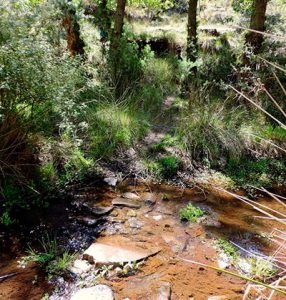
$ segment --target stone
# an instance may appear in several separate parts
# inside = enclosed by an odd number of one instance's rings
[[[143,248],[141,243],[137,243],[130,240],[121,236],[114,236],[102,238],[97,241],[90,246],[83,254],[83,258],[87,260],[91,263],[95,263],[97,265],[103,265],[118,264],[126,262],[132,262],[141,260],[146,258],[159,252],[160,250],[157,248],[152,248],[144,243]]]
[[[162,282],[160,285],[160,286],[157,291],[157,297],[154,299],[159,300],[170,300],[171,298],[171,286],[169,282]]]
[[[140,198],[137,194],[129,192],[122,194],[121,197],[124,198],[132,200],[139,200]]]
[[[154,205],[156,202],[156,195],[152,193],[144,193],[141,195],[141,199],[145,202],[143,203],[150,205]]]
[[[135,208],[137,209],[141,207],[141,203],[136,200],[124,198],[116,198],[112,200],[112,205],[117,206],[123,206],[131,208]]]
[[[73,265],[70,269],[71,272],[75,274],[79,275],[83,273],[89,272],[92,268],[92,264],[91,266],[87,261],[78,259],[74,261]]]
[[[155,215],[157,216],[153,216],[153,219],[156,221],[158,221],[162,219],[162,215]]]
[[[97,216],[101,216],[109,213],[113,210],[113,207],[105,207],[94,206],[91,210],[93,214]]]
[[[206,299],[209,300],[237,300],[241,299],[241,296],[237,295],[213,295],[215,296],[210,296]]]
[[[143,228],[144,222],[136,219],[136,218],[133,217],[128,220],[128,221],[130,228],[133,228],[140,229],[142,226]]]
[[[113,186],[115,187],[117,183],[117,178],[113,177],[107,177],[109,178],[104,178],[104,183],[105,181],[108,185]]]
[[[112,290],[109,286],[101,284],[100,284],[93,287],[80,289],[80,290],[75,293],[71,298],[70,300],[114,300],[114,298]]]
[[[96,226],[98,224],[99,220],[97,219],[92,218],[88,217],[78,217],[76,218],[78,222],[87,226],[92,227]]]

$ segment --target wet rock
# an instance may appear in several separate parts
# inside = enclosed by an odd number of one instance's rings
[[[99,220],[97,219],[92,218],[88,217],[78,217],[76,218],[78,222],[84,225],[91,227],[93,227],[99,224]]]
[[[219,222],[217,217],[215,216],[209,215],[211,216],[204,216],[199,219],[199,222],[204,225],[212,227],[220,228],[221,227],[221,223]]]
[[[135,208],[137,209],[141,207],[141,205],[139,201],[133,199],[121,198],[116,198],[112,200],[112,205],[117,206],[123,206],[131,208]]]
[[[171,286],[169,282],[162,282],[160,285],[160,286],[157,291],[157,297],[154,299],[161,300],[170,300],[171,298]]]
[[[121,197],[124,198],[132,200],[139,200],[140,198],[137,194],[129,192],[122,194]]]
[[[88,272],[92,269],[92,265],[90,265],[87,261],[77,259],[79,260],[75,260],[72,267],[70,269],[71,272],[77,275]]]
[[[104,183],[105,181],[108,185],[113,186],[115,187],[117,183],[117,178],[113,177],[107,177],[109,178],[104,178]]]
[[[130,228],[134,228],[139,229],[144,225],[144,222],[136,219],[137,218],[130,218],[128,221]]]
[[[91,210],[94,215],[99,216],[105,215],[109,213],[113,210],[113,207],[101,207],[94,206]]]
[[[217,296],[213,295],[215,296],[210,296],[206,299],[209,300],[237,300],[241,299],[241,296],[237,295],[215,295]]]
[[[93,243],[83,254],[83,258],[87,260],[91,263],[94,263],[98,265],[102,265],[115,264],[133,261],[141,260],[155,254],[159,252],[159,249],[150,248],[145,244],[143,249],[142,245],[131,241],[129,239],[119,236],[113,236],[111,237],[107,237],[102,239],[97,242]]]
[[[156,202],[156,195],[152,193],[144,193],[141,195],[141,199],[145,202],[143,203],[150,205],[154,205]]]
[[[112,290],[109,286],[101,284],[100,284],[93,287],[80,289],[80,290],[73,295],[70,300],[113,300],[114,298]]]

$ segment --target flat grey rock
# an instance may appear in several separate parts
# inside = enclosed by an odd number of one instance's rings
[[[97,242],[93,243],[83,254],[83,258],[87,260],[91,263],[95,263],[96,265],[100,265],[117,264],[127,262],[132,262],[141,260],[146,258],[159,252],[160,250],[157,248],[150,248],[150,245],[144,244],[144,247],[140,244],[133,242],[126,238],[119,236],[112,236],[110,237],[102,238]]]
[[[113,207],[99,207],[95,206],[91,208],[91,212],[95,215],[97,216],[101,216],[107,214],[113,210]]]
[[[75,293],[71,298],[70,300],[113,300],[114,298],[112,290],[109,286],[101,284],[100,284],[93,287],[80,289],[80,290]]]
[[[138,201],[134,199],[120,198],[116,198],[112,200],[112,205],[117,206],[123,206],[131,208],[139,208],[141,207],[141,203]]]

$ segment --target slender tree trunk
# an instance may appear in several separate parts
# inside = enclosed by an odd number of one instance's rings
[[[118,71],[118,62],[120,61],[119,52],[120,41],[122,36],[123,30],[124,18],[125,12],[126,0],[117,0],[117,5],[115,14],[114,19],[114,28],[111,40],[110,51],[112,65],[113,73],[113,79],[115,83],[115,91],[116,97],[119,97],[121,93],[121,90],[120,75]]]
[[[187,39],[187,59],[193,62],[195,62],[196,61],[198,48],[197,41],[197,12],[198,0],[189,0],[188,14],[188,18],[187,33],[188,34]]]
[[[250,29],[263,32],[265,29],[265,24],[266,14],[267,4],[269,0],[254,0],[253,9],[252,15],[251,16]],[[253,49],[254,54],[258,54],[260,51],[262,46],[263,40],[263,35],[259,33],[251,32],[249,32],[246,37],[246,44],[250,45]]]
[[[126,0],[117,0],[117,5],[115,14],[114,19],[114,29],[112,38],[111,43],[111,49],[114,53],[117,52],[120,42],[120,40],[122,36],[123,29],[124,19],[125,12]]]
[[[65,27],[67,34],[67,47],[70,52],[72,57],[74,57],[77,55],[84,55],[84,47],[85,45],[80,35],[80,26],[76,19],[76,12],[74,8],[68,8],[66,12],[66,14],[63,21],[63,26]]]

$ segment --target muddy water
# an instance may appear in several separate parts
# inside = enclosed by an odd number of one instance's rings
[[[147,259],[137,272],[127,277],[114,275],[99,280],[112,287],[116,299],[152,299],[166,299],[161,297],[164,293],[170,295],[172,300],[181,299],[207,299],[212,296],[223,296],[227,299],[242,299],[245,282],[227,275],[186,262],[182,258],[217,266],[217,251],[214,246],[214,241],[220,237],[224,237],[236,242],[245,248],[263,252],[269,252],[272,246],[259,237],[260,232],[270,232],[277,224],[257,218],[258,213],[248,206],[224,194],[213,191],[206,194],[197,189],[189,189],[181,190],[173,186],[158,185],[145,186],[124,185],[115,190],[108,188],[92,188],[81,192],[82,196],[80,201],[91,205],[110,206],[113,199],[122,193],[128,191],[135,193],[141,196],[148,192],[152,192],[157,202],[153,205],[143,205],[138,210],[125,207],[117,207],[105,218],[106,222],[99,236],[97,228],[86,228],[79,221],[83,214],[63,207],[65,216],[61,223],[65,229],[65,239],[62,244],[69,247],[75,243],[81,245],[76,250],[80,253],[97,237],[116,241],[118,237],[124,236],[132,241],[143,244],[147,248],[152,246],[160,249],[159,253]],[[52,285],[48,284],[44,274],[33,264],[22,270],[17,268],[17,261],[23,253],[23,246],[16,245],[14,250],[11,244],[1,255],[0,276],[14,272],[19,273],[0,283],[0,299],[40,299],[45,293],[51,291]],[[190,202],[208,212],[205,219],[199,224],[180,223],[178,216],[179,210]],[[260,203],[270,205],[274,209],[286,212],[285,208],[278,203],[268,198],[259,198]],[[70,299],[67,291],[62,299]],[[57,213],[61,214],[59,209],[53,217],[58,220]]]

